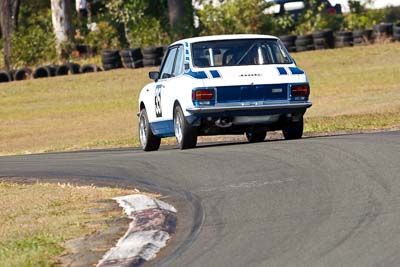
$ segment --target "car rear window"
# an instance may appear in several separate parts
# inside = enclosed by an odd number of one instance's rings
[[[254,65],[279,64],[288,64],[292,63],[292,60],[281,42],[276,39],[240,39],[236,40],[224,40],[200,42],[192,44],[192,57],[194,66],[199,67],[216,67],[231,66]]]

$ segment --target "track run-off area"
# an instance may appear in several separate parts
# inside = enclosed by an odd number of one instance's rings
[[[176,232],[168,246],[161,251],[156,259],[145,264],[161,266],[400,266],[400,131],[389,132],[306,138],[292,141],[277,140],[253,144],[243,143],[204,144],[194,149],[181,151],[173,147],[163,147],[157,152],[142,152],[139,148],[88,151],[0,157],[0,177],[35,177],[39,179],[76,183],[115,186],[134,186],[148,191],[162,194],[162,199],[178,209],[178,220]]]

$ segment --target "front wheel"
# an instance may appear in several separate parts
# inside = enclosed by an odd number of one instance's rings
[[[303,117],[300,117],[302,118],[298,121],[294,122],[289,122],[286,124],[284,126],[282,130],[284,137],[286,140],[299,139],[302,137],[303,133]]]
[[[139,121],[139,138],[141,146],[144,151],[151,151],[158,150],[160,146],[161,138],[154,135],[152,131],[148,120],[147,113],[145,109],[140,110]]]
[[[197,143],[197,135],[196,128],[191,126],[186,120],[184,116],[183,112],[180,106],[176,106],[174,112],[174,129],[177,142],[180,149],[186,149],[195,147]]]

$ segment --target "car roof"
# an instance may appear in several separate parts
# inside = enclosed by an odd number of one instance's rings
[[[189,38],[177,41],[170,45],[173,45],[185,43],[186,43],[190,44],[200,42],[208,41],[229,40],[251,39],[267,39],[265,38],[272,39],[278,39],[277,37],[269,35],[253,34],[233,34],[229,35],[218,35],[206,36]]]

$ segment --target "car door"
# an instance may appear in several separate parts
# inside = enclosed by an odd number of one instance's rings
[[[173,88],[178,84],[177,79],[183,72],[183,48],[180,44],[169,48],[160,71],[159,79],[154,83],[154,109],[153,113],[155,117],[153,126],[155,133],[168,135],[173,133],[173,102],[175,99],[175,92]],[[176,62],[179,54],[179,63]]]
[[[184,60],[184,50],[182,45],[179,45],[173,48],[176,48],[175,58],[171,73],[170,73],[169,77],[166,82],[162,92],[164,96],[162,100],[162,105],[165,109],[165,113],[163,113],[163,117],[165,120],[172,121],[173,119],[173,107],[175,100],[179,98],[179,94],[181,93],[182,83],[182,76],[184,72],[183,64]]]

